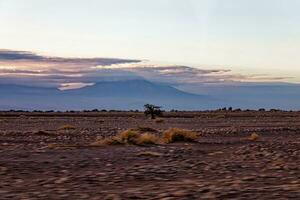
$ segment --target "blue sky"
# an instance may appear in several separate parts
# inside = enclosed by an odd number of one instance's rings
[[[238,72],[249,74],[267,74],[271,76],[281,76],[290,77],[286,81],[295,82],[300,82],[300,34],[300,1],[296,0],[153,0],[149,1],[143,0],[43,0],[0,0],[0,49],[26,50],[53,56],[104,57],[143,59],[149,60],[159,63],[183,64],[203,68],[228,68]]]

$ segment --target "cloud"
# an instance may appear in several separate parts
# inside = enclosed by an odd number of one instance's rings
[[[120,76],[118,70],[116,70],[112,73],[110,69],[100,71],[95,68],[97,66],[110,66],[115,65],[139,63],[141,60],[110,58],[75,58],[53,57],[38,55],[32,52],[24,51],[0,50],[0,83],[3,84],[7,83],[12,84],[34,85],[62,87],[66,84],[72,85],[80,85],[79,82],[86,82],[90,83],[90,81],[97,82],[97,79],[109,75]],[[127,76],[125,72],[123,76]]]
[[[16,51],[0,49],[0,60],[5,61],[15,61],[17,60],[42,62],[65,63],[76,63],[76,64],[80,63],[87,64],[106,65],[110,65],[114,64],[125,63],[140,62],[141,60],[126,59],[112,58],[72,58],[54,57],[44,56],[36,54],[32,52],[26,51]]]
[[[176,65],[161,65],[147,61],[125,59],[103,58],[74,58],[52,57],[42,56],[31,52],[21,51],[0,50],[0,84],[11,84],[34,85],[49,87],[55,87],[65,89],[75,88],[91,84],[102,81],[106,81],[136,79],[146,79],[152,81],[166,83],[173,85],[192,84],[227,84],[247,82],[266,81],[283,81],[290,77],[274,77],[263,74],[258,74],[247,75],[235,73],[227,69],[203,69],[186,66]]]
[[[73,75],[95,73],[93,72],[98,71],[95,67],[99,66],[103,66],[110,67],[114,65],[131,64],[140,63],[142,60],[132,59],[106,58],[74,58],[54,57],[44,56],[38,55],[34,53],[26,51],[18,51],[6,50],[0,49],[0,74],[11,75],[15,74],[16,75]],[[111,69],[104,70],[107,72],[111,71]]]
[[[42,61],[43,59],[43,57],[30,52],[22,51],[18,51],[4,50],[0,50],[0,60],[31,60]]]
[[[141,67],[127,68],[127,70],[133,72],[138,75],[154,81],[169,83],[174,85],[179,84],[206,84],[210,83],[217,84],[230,84],[234,82],[236,83],[240,82],[255,81],[269,81],[284,80],[291,77],[274,77],[266,75],[246,75],[235,73],[230,70],[226,69],[215,69],[209,70],[205,69],[201,69],[185,66],[179,66],[173,65],[175,66],[171,66]]]
[[[0,74],[41,74],[41,71],[27,70],[11,69],[1,69],[0,67]]]

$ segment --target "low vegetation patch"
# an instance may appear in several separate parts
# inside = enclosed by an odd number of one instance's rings
[[[248,138],[248,140],[253,141],[257,141],[259,139],[259,135],[256,133],[252,133]]]
[[[139,145],[152,145],[161,143],[160,138],[153,134],[149,133],[144,133],[142,134],[137,138],[136,143]]]
[[[198,138],[197,134],[195,132],[183,129],[175,128],[170,128],[170,129],[166,131],[163,133],[163,137],[166,143],[183,142],[196,142]]]
[[[160,137],[156,134],[154,133],[158,133],[158,131],[154,129],[146,127],[139,127],[137,128],[131,129],[121,132],[118,134],[110,138],[101,139],[94,142],[90,144],[91,146],[112,145],[151,145],[164,144],[178,142],[196,142],[198,138],[197,134],[194,132],[188,130],[176,128],[172,128],[164,132],[162,136]]]
[[[147,145],[158,144],[159,142],[159,138],[155,135],[154,134],[145,132],[145,133],[140,133],[144,131],[138,131],[139,128],[135,129],[131,129],[124,131],[120,133],[115,136],[94,142],[91,144],[92,146],[107,145]],[[145,129],[141,129],[143,130],[145,131]]]
[[[125,131],[120,133],[116,136],[114,137],[117,139],[122,143],[125,144],[136,144],[137,142],[138,137],[140,137],[139,133],[137,131],[131,130],[127,130]]]
[[[47,148],[52,149],[54,149],[58,147],[58,145],[53,143],[51,143],[47,145]]]
[[[58,130],[72,130],[76,129],[76,127],[72,125],[66,124],[68,125],[63,125],[58,128]]]

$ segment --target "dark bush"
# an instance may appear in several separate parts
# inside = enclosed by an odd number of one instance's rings
[[[144,104],[144,109],[145,109],[144,113],[147,117],[148,116],[150,115],[151,117],[151,119],[155,119],[157,115],[158,116],[162,116],[163,110],[162,112],[161,107],[150,104],[146,104],[145,106]]]

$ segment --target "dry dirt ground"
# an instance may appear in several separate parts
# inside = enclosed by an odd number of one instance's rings
[[[0,199],[123,199],[271,199],[300,199],[300,112],[198,112],[166,113],[163,122],[159,123],[145,118],[142,113],[110,113],[50,113],[46,114],[30,113],[0,113]],[[198,143],[181,143],[152,146],[116,146],[94,147],[88,145],[97,139],[110,136],[127,129],[139,126],[148,127],[163,131],[171,127],[178,127],[196,131],[199,135]],[[248,136],[253,132],[259,133],[260,138],[256,141],[248,141]],[[59,127],[69,124],[76,128],[71,130],[59,130]]]

